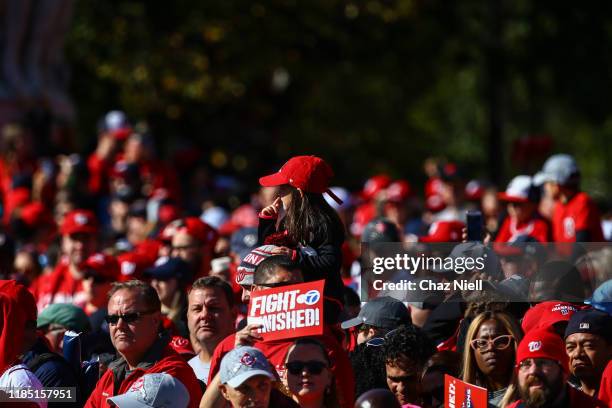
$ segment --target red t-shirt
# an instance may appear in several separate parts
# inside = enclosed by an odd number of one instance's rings
[[[547,222],[539,218],[533,218],[524,223],[518,223],[509,216],[504,219],[496,237],[495,242],[505,243],[514,241],[519,235],[527,235],[541,242],[550,242],[550,231]]]
[[[555,242],[576,242],[576,232],[582,230],[588,230],[591,242],[600,242],[604,241],[599,210],[594,203],[586,193],[580,192],[573,197],[565,204],[557,201],[554,209],[552,222],[553,228],[553,238]]]
[[[355,398],[354,394],[355,384],[353,371],[347,354],[332,336],[323,334],[324,336],[314,337],[323,344],[328,352],[329,359],[332,363],[331,370],[335,379],[340,403],[343,408],[352,408]],[[288,350],[293,343],[293,340],[279,340],[277,341],[259,341],[254,343],[253,346],[261,350],[271,364],[276,370],[280,378],[283,378],[285,371],[285,366],[284,364]],[[235,348],[235,334],[232,334],[219,343],[216,348],[211,360],[210,373],[209,371],[209,383],[219,371],[222,358],[230,351]]]
[[[66,259],[60,260],[51,274],[41,275],[33,282],[30,289],[36,299],[38,311],[42,311],[48,305],[56,303],[71,303],[79,307],[84,308],[87,302],[86,295],[82,287],[82,280],[78,280],[73,277],[69,270],[69,266]]]

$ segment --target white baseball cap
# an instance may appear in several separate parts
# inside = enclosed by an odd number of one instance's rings
[[[580,173],[578,166],[575,160],[572,156],[565,154],[557,154],[548,158],[544,164],[542,170],[535,175],[534,179],[535,185],[540,185],[548,181],[551,181],[563,185],[567,183],[571,178],[579,175]]]
[[[532,195],[530,195],[533,188],[533,177],[526,175],[520,175],[513,178],[508,185],[505,191],[498,194],[499,199],[504,201],[511,202],[528,202]]]

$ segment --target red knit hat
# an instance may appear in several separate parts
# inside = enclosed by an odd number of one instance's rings
[[[565,372],[569,372],[568,363],[568,357],[565,350],[565,345],[562,339],[556,334],[545,329],[534,329],[525,335],[517,348],[516,359],[517,367],[524,359],[535,358],[542,358],[552,360],[558,362]]]
[[[277,173],[259,178],[260,184],[265,187],[272,187],[287,184],[300,189],[306,192],[315,193],[326,193],[339,204],[343,203],[329,188],[329,182],[333,174],[331,167],[321,158],[314,156],[297,156],[288,160]]]

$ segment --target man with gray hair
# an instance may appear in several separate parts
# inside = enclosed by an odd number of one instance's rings
[[[143,375],[163,372],[179,380],[189,391],[189,408],[197,408],[202,395],[201,388],[191,368],[168,344],[170,337],[161,331],[161,303],[155,290],[146,283],[136,280],[126,282],[115,283],[109,293],[108,314],[106,318],[109,328],[112,343],[120,357],[111,363],[107,371],[100,379],[85,406],[90,407],[107,407],[107,398],[126,393]]]

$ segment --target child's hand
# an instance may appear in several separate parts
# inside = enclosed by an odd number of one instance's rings
[[[282,203],[280,197],[277,197],[272,204],[266,207],[261,211],[261,215],[268,217],[274,218],[278,217],[279,211],[280,211],[280,207]]]
[[[249,324],[241,330],[236,333],[235,340],[235,347],[237,347],[245,345],[249,346],[255,343],[255,341],[260,340],[263,338],[257,331],[258,329],[263,328],[263,324]]]

